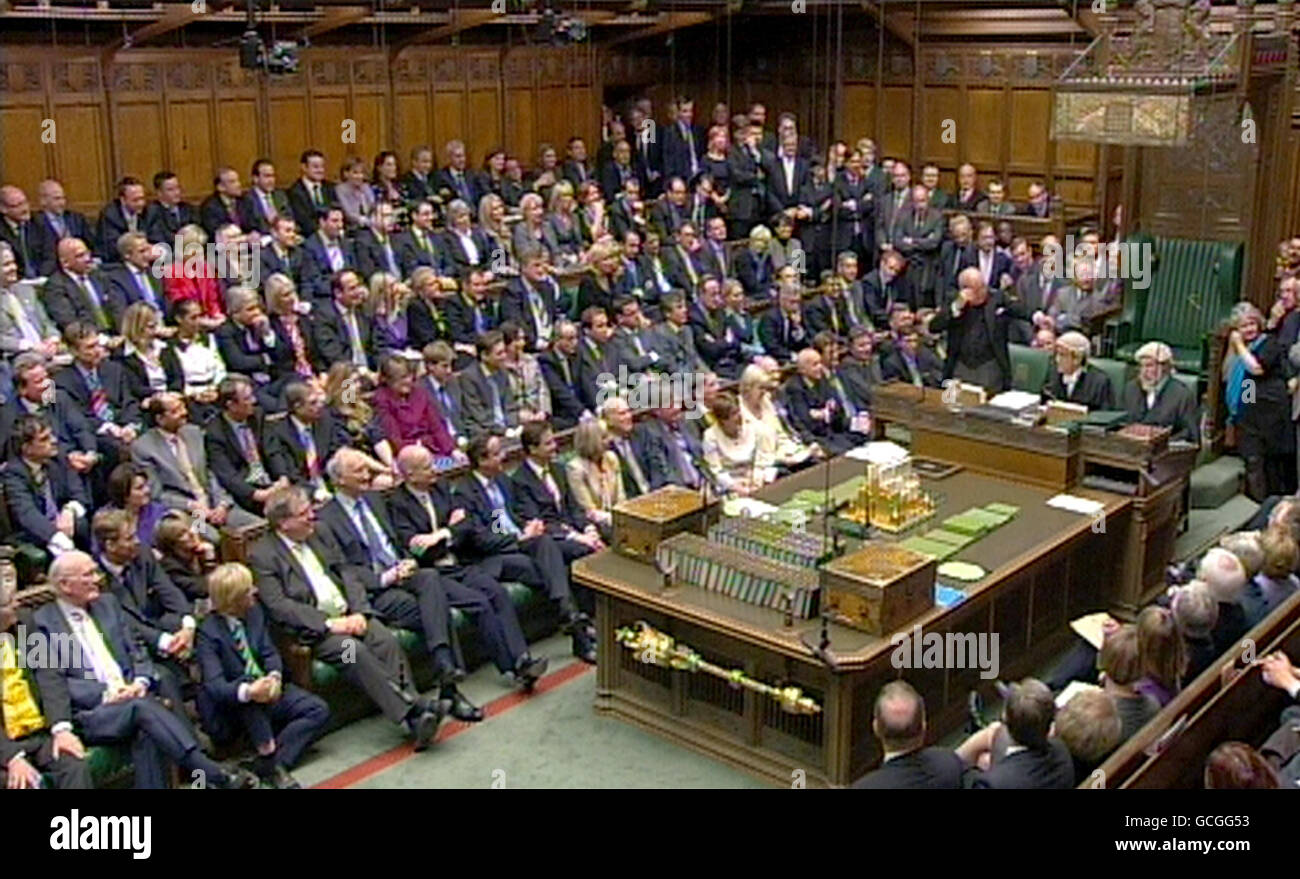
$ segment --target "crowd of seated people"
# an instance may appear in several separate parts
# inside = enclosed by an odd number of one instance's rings
[[[284,787],[320,707],[271,678],[281,662],[266,649],[266,631],[289,635],[327,662],[360,645],[344,676],[423,749],[447,715],[471,723],[483,715],[457,688],[465,666],[448,628],[452,607],[471,615],[497,669],[528,690],[547,668],[529,652],[502,583],[518,581],[552,601],[579,659],[595,661],[590,595],[570,581],[569,564],[610,541],[614,505],[670,483],[739,495],[870,438],[874,387],[890,379],[934,388],[953,376],[998,391],[1010,386],[1009,342],[1055,346],[1059,366],[1044,394],[1106,407],[1122,400],[1139,420],[1173,423],[1194,439],[1195,419],[1168,380],[1168,348],[1146,350],[1141,381],[1106,389],[1086,366],[1088,322],[1115,304],[1086,267],[1067,280],[1000,216],[1048,216],[1046,187],[1035,183],[1028,206],[1012,206],[1003,185],[962,166],[957,194],[941,191],[933,165],[914,184],[906,163],[880,158],[869,138],[817,152],[789,113],[769,129],[764,106],[699,127],[690,100],[680,99],[656,131],[647,100],[609,117],[594,164],[581,137],[542,151],[533,170],[496,148],[474,169],[461,141],[446,143],[442,168],[430,148],[344,161],[335,183],[319,150],[305,149],[291,183],[269,159],[254,161],[246,188],[238,168],[216,168],[213,191],[197,207],[186,201],[175,174],[123,178],[95,220],[73,212],[58,180],[41,183],[35,208],[17,186],[0,186],[0,476],[14,541],[29,546],[54,587],[112,618],[115,655],[140,657],[141,668],[101,671],[104,685],[194,709],[209,738],[242,728],[257,745],[256,775]],[[391,627],[419,630],[438,676],[432,698],[416,694]],[[240,571],[211,572],[223,541],[240,532],[263,534],[246,553],[253,598]],[[557,460],[557,432],[573,430],[571,461]],[[80,583],[94,569],[103,579],[100,597]],[[173,742],[162,757],[193,763]],[[162,783],[148,763],[137,782]],[[277,747],[268,729],[294,729]],[[203,636],[224,641],[214,660]],[[247,679],[229,678],[242,656]]]

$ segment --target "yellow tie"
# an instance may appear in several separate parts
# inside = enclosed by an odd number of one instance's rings
[[[197,498],[201,502],[206,503],[208,499],[206,490],[198,478],[191,461],[183,438],[177,434],[172,441],[172,447],[182,474],[189,483]]]
[[[10,740],[16,740],[42,730],[46,724],[24,672],[18,665],[12,638],[0,638],[0,669],[2,676],[0,680],[3,690],[3,706],[5,733]]]
[[[112,689],[120,689],[126,685],[120,665],[107,646],[96,622],[87,610],[72,611],[72,623],[79,631],[80,638],[84,646],[88,646],[93,655],[93,661],[96,668],[107,679],[99,681]]]

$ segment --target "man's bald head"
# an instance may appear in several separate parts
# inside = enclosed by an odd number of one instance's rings
[[[406,446],[398,453],[396,461],[401,473],[406,474],[421,467],[430,465],[433,460],[432,453],[422,445],[412,444]]]
[[[0,211],[7,219],[16,224],[28,221],[30,217],[30,207],[27,196],[19,187],[12,185],[2,185],[0,189]]]
[[[91,269],[91,256],[89,248],[83,240],[77,238],[69,237],[61,240],[57,247],[57,253],[60,265],[65,271],[83,276]]]
[[[911,685],[901,680],[888,683],[881,690],[875,702],[873,717],[873,730],[886,752],[897,753],[913,751],[924,744],[926,725],[924,700]]]
[[[822,357],[816,349],[810,347],[804,349],[798,353],[796,363],[798,372],[802,375],[811,379],[817,379],[821,377]]]
[[[982,304],[987,298],[988,290],[979,268],[975,267],[969,267],[961,272],[958,277],[958,282],[964,296],[968,297],[971,303],[977,305]]]

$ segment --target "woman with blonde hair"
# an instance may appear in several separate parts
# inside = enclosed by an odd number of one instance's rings
[[[277,344],[285,344],[294,354],[294,370],[301,378],[311,379],[315,373],[309,341],[310,328],[306,319],[306,312],[310,312],[310,304],[300,303],[295,283],[288,275],[277,273],[270,276],[265,283],[266,296],[271,325],[277,337]]]
[[[578,214],[579,233],[585,245],[589,246],[608,235],[608,215],[599,185],[593,179],[582,183],[578,188],[578,200],[580,207]]]
[[[507,212],[505,201],[495,191],[481,197],[478,211],[479,227],[489,244],[491,256],[490,261],[494,274],[501,274],[503,269],[508,273],[512,273],[518,268],[511,233],[504,220]],[[504,259],[499,261],[496,257],[499,252]]]
[[[527,193],[520,199],[521,220],[514,225],[511,233],[515,253],[520,254],[535,248],[540,248],[546,251],[551,260],[555,260],[558,249],[553,232],[546,221],[544,203],[542,197],[536,193]]]
[[[806,444],[790,428],[772,400],[772,393],[777,385],[767,371],[754,363],[744,368],[739,383],[739,406],[743,420],[754,428],[760,440],[760,447],[765,455],[770,455],[772,464],[787,470],[796,470],[824,457],[824,452],[815,444]]]
[[[590,522],[596,525],[603,539],[608,541],[612,534],[612,509],[625,499],[620,467],[616,454],[608,448],[607,434],[599,420],[592,418],[579,423],[575,430],[573,442],[574,454],[566,466],[566,474],[574,495]]]
[[[126,374],[130,396],[141,401],[148,408],[151,397],[167,391],[184,392],[184,372],[175,351],[164,344],[160,335],[161,321],[158,312],[147,303],[137,302],[126,308],[121,317],[121,331],[124,341],[117,357]]]
[[[547,224],[555,243],[555,258],[567,258],[576,262],[581,254],[583,243],[577,215],[577,205],[572,184],[564,179],[552,186],[548,207]]]
[[[412,298],[411,288],[397,277],[389,273],[380,271],[372,275],[369,281],[369,295],[367,304],[371,312],[376,349],[379,357],[411,348],[407,308]]]
[[[215,269],[207,259],[206,250],[209,239],[207,233],[197,224],[189,224],[178,230],[177,236],[181,249],[181,254],[174,254],[162,278],[164,296],[170,305],[185,299],[196,299],[202,307],[204,324],[210,329],[220,325],[225,319],[222,290]]]
[[[540,369],[540,365],[536,356],[527,352],[527,336],[516,322],[507,320],[499,326],[506,346],[504,367],[511,392],[518,402],[519,419],[521,423],[548,420],[551,416],[551,399],[549,389]]]
[[[740,495],[748,495],[776,479],[777,474],[770,448],[761,432],[752,421],[747,423],[735,397],[728,393],[717,397],[710,407],[715,423],[704,431],[702,439],[704,459],[717,477],[723,491]]]

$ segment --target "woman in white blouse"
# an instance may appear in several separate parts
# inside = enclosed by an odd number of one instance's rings
[[[722,394],[714,401],[711,410],[716,423],[703,432],[703,457],[716,475],[723,490],[740,495],[748,495],[776,479],[777,473],[767,436],[752,423],[746,423],[739,405],[732,394]]]
[[[625,498],[619,461],[615,453],[607,448],[607,435],[601,423],[594,418],[579,423],[575,430],[573,442],[574,454],[566,466],[566,474],[574,496],[584,511],[588,521],[596,525],[604,540],[608,541],[612,533],[612,509]]]
[[[127,307],[121,318],[123,342],[119,358],[126,375],[130,394],[147,408],[155,395],[166,391],[179,392],[184,391],[184,373],[175,350],[165,345],[160,338],[161,321],[158,312],[147,303],[139,302]],[[202,305],[193,299],[180,301],[172,308],[177,309],[182,303],[190,303],[197,306],[201,316]]]
[[[183,372],[184,382],[183,392],[187,399],[204,407],[214,407],[218,396],[217,387],[227,374],[227,370],[212,333],[205,330],[200,321],[203,312],[195,300],[181,300],[173,310],[176,332],[171,344]]]
[[[772,465],[792,470],[825,456],[816,444],[808,445],[801,441],[784,423],[771,398],[775,383],[766,370],[752,363],[742,373],[739,384],[741,414],[746,423],[752,426],[761,438],[763,447],[770,456]]]

